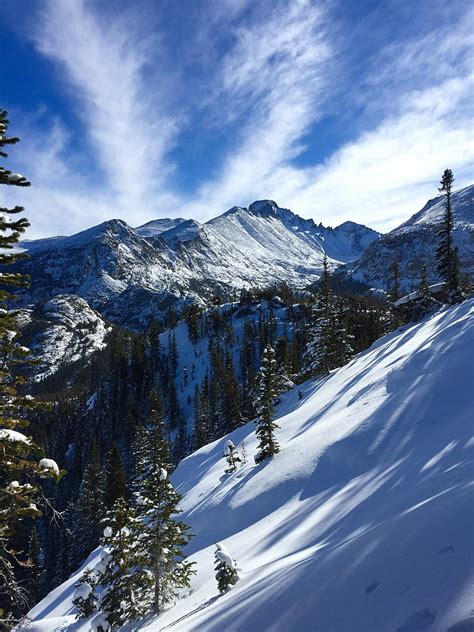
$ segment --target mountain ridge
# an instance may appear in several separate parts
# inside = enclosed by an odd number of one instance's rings
[[[234,296],[243,289],[273,285],[284,281],[302,289],[319,278],[325,253],[333,270],[344,262],[357,258],[368,243],[379,237],[379,233],[358,224],[344,225],[340,230],[324,227],[277,206],[275,202],[263,200],[252,204],[249,208],[236,207],[204,224],[191,220],[155,220],[135,229],[119,219],[112,219],[71,236],[21,243],[32,256],[17,267],[32,275],[34,290],[19,294],[23,305],[49,299],[58,294],[77,294],[106,317],[129,326],[141,328],[153,317],[160,317],[172,305],[179,307],[191,302],[205,306],[213,295]]]

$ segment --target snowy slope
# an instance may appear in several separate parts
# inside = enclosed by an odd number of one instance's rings
[[[409,291],[419,286],[421,265],[426,264],[430,282],[440,281],[435,272],[435,253],[439,240],[437,233],[444,214],[444,197],[440,196],[430,201],[407,221],[369,246],[359,261],[346,267],[341,273],[356,281],[362,282],[376,288],[387,289],[391,283],[391,268],[394,257],[398,260],[400,268],[400,282],[403,290]],[[474,279],[474,184],[454,193],[452,197],[454,229],[453,233],[454,241],[459,249],[462,272],[469,275]]]
[[[141,623],[140,629],[212,632],[232,631],[405,632],[465,632],[472,629],[473,554],[472,435],[472,404],[474,337],[474,301],[444,310],[423,322],[387,336],[326,379],[305,383],[300,401],[295,390],[284,396],[279,411],[281,453],[260,467],[252,464],[256,446],[251,423],[230,434],[235,444],[245,443],[249,461],[233,475],[224,475],[224,438],[192,454],[180,464],[172,479],[183,496],[184,515],[196,535],[189,548],[198,570],[188,594],[158,618]],[[89,622],[75,623],[71,600],[76,575],[55,590],[29,613],[33,621],[22,627],[32,632],[90,630]],[[229,593],[218,597],[213,572],[213,543],[222,542],[239,563],[241,579]],[[89,559],[91,566],[97,561],[97,551]]]
[[[143,225],[134,229],[140,236],[148,238],[155,237],[171,229],[175,229],[181,224],[186,221],[184,218],[164,218],[150,221]]]
[[[359,257],[367,245],[379,237],[379,233],[359,224],[347,223],[335,229],[318,226],[311,220],[305,220],[270,201],[261,201],[250,205],[249,209],[234,208],[204,225],[193,220],[171,219],[156,220],[134,230],[121,220],[112,220],[69,237],[61,237],[21,243],[31,256],[16,267],[32,276],[32,289],[20,293],[24,305],[45,301],[59,294],[75,294],[85,299],[92,307],[111,319],[132,327],[143,328],[153,316],[160,318],[172,304],[179,308],[189,301],[204,305],[217,293],[227,298],[238,294],[240,290],[271,285],[285,281],[299,287],[308,286],[320,277],[324,253],[328,256],[332,268]]]

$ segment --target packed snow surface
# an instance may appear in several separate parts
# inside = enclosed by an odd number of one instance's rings
[[[257,448],[252,422],[191,455],[181,463],[171,478],[183,497],[183,516],[196,534],[188,548],[198,571],[188,592],[158,618],[151,618],[137,627],[144,630],[212,632],[232,631],[405,632],[467,632],[473,625],[473,574],[472,413],[474,338],[474,300],[456,307],[443,309],[428,320],[390,334],[325,379],[310,381],[296,389],[283,396],[278,411],[280,454],[257,467],[252,460]],[[31,621],[22,628],[31,632],[90,630],[88,621],[75,622],[72,600],[79,572],[30,610]],[[219,597],[213,570],[215,542],[225,545],[237,562],[240,580],[230,591]],[[234,474],[226,475],[223,453],[229,437],[241,452],[244,441],[247,461]],[[92,553],[86,564],[92,566],[100,561],[100,548]]]

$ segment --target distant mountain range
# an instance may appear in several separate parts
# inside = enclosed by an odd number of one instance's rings
[[[303,218],[269,200],[252,203],[249,208],[235,207],[203,225],[193,220],[177,219],[155,220],[135,229],[120,220],[111,220],[69,237],[58,237],[22,243],[31,256],[18,267],[32,276],[31,289],[22,295],[22,304],[46,301],[59,294],[74,294],[84,299],[94,308],[112,320],[135,327],[141,327],[154,315],[161,315],[168,307],[193,302],[205,305],[216,293],[227,298],[243,289],[266,286],[284,281],[301,288],[317,280],[321,273],[323,257],[327,255],[333,270],[343,263],[357,259],[371,242],[379,238],[380,234],[362,225],[347,222],[333,229]]]
[[[22,245],[32,256],[16,266],[32,276],[31,290],[22,293],[20,299],[23,306],[49,301],[54,296],[69,294],[80,297],[106,318],[130,327],[141,328],[154,316],[160,316],[171,306],[181,307],[191,301],[205,306],[215,294],[227,299],[237,296],[240,290],[286,282],[297,288],[307,287],[319,280],[324,254],[328,257],[330,268],[338,271],[338,277],[349,283],[356,282],[366,288],[386,289],[390,284],[390,267],[395,256],[399,260],[402,287],[408,290],[417,285],[421,264],[426,263],[434,281],[434,251],[436,247],[438,226],[443,214],[443,199],[439,197],[428,202],[423,209],[398,228],[385,235],[353,222],[346,222],[333,229],[301,217],[269,200],[256,201],[247,208],[235,207],[204,224],[189,218],[157,219],[135,229],[117,218],[71,236],[25,241]],[[454,193],[455,242],[459,245],[464,271],[474,276],[474,185]]]

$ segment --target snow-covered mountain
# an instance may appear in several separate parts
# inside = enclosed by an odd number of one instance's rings
[[[407,221],[375,242],[371,243],[358,261],[345,267],[341,272],[344,276],[376,288],[387,289],[391,283],[391,268],[394,257],[399,261],[401,286],[406,292],[418,286],[422,264],[427,266],[429,281],[434,282],[439,280],[435,271],[435,251],[439,240],[437,233],[444,214],[444,195],[431,200]],[[474,184],[453,193],[452,199],[454,226],[454,240],[459,249],[462,266],[462,272],[474,278]]]
[[[181,305],[187,302],[207,303],[216,292],[227,297],[243,289],[279,283],[285,281],[297,287],[305,287],[319,278],[324,254],[328,256],[331,267],[357,259],[368,245],[379,237],[378,233],[364,226],[348,222],[336,228],[327,228],[304,219],[270,201],[252,203],[248,209],[236,207],[203,225],[193,220],[156,220],[135,229],[120,220],[111,220],[69,237],[58,237],[22,243],[32,257],[18,265],[32,276],[32,290],[22,293],[23,304],[45,301],[59,294],[75,294],[86,300],[92,307],[113,320],[139,327],[174,304]]]
[[[252,460],[257,448],[252,422],[228,435],[241,451],[244,443],[248,461],[232,475],[226,475],[222,456],[227,436],[185,458],[173,475],[173,482],[183,496],[183,516],[196,534],[188,549],[198,568],[190,590],[161,616],[139,624],[137,629],[220,632],[248,630],[346,632],[464,632],[473,628],[472,593],[474,574],[472,539],[474,516],[472,490],[472,399],[474,339],[474,300],[443,310],[423,322],[389,334],[329,377],[304,384],[283,396],[278,411],[280,454],[257,467]],[[91,630],[90,621],[75,622],[72,598],[79,571],[34,607],[22,629],[37,632]],[[241,579],[229,592],[219,597],[214,577],[213,558],[214,542],[222,542],[236,559]],[[85,565],[93,567],[99,560],[100,550],[93,552]]]
[[[47,302],[37,305],[34,311],[30,309],[24,309],[19,311],[18,318],[24,342],[31,349],[33,356],[40,358],[40,363],[33,366],[31,370],[38,380],[56,372],[60,366],[73,363],[78,360],[86,358],[96,351],[104,348],[106,344],[105,340],[110,328],[96,311],[92,310],[85,300],[73,295],[58,295]]]

